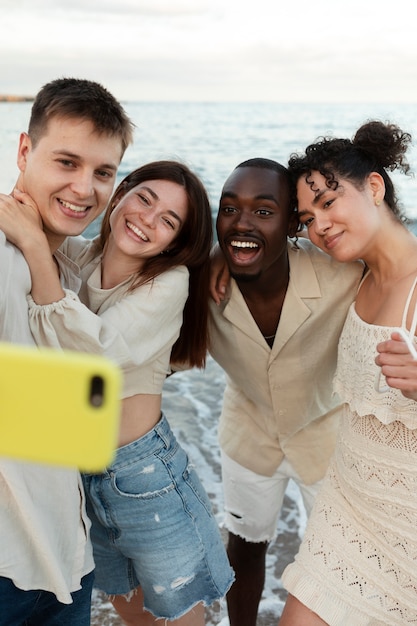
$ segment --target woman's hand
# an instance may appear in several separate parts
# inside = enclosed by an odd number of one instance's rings
[[[230,274],[222,252],[218,243],[216,243],[213,247],[210,254],[210,294],[216,304],[219,305],[222,300],[224,300],[227,288],[230,282]]]
[[[406,343],[399,332],[393,332],[390,340],[379,343],[377,346],[378,355],[375,360],[376,364],[381,367],[382,373],[385,377],[388,386],[399,389],[405,397],[415,400],[417,400],[417,361],[412,355]]]
[[[3,230],[8,240],[19,248],[24,256],[31,272],[32,284],[31,294],[35,302],[42,305],[58,301],[66,295],[61,287],[58,268],[53,258],[47,237],[44,232],[41,218],[36,205],[30,196],[15,188],[11,196],[0,194],[0,229]]]
[[[26,244],[32,244],[37,240],[45,238],[42,228],[42,221],[36,205],[30,197],[15,188],[11,195],[0,194],[0,228],[5,234],[8,240],[23,251]]]

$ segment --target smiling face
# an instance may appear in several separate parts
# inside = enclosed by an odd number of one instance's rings
[[[88,225],[104,210],[114,186],[116,174],[122,155],[122,147],[120,138],[97,133],[92,122],[73,118],[60,118],[54,117],[49,120],[46,133],[42,135],[34,147],[29,136],[25,132],[21,135],[18,154],[18,164],[20,171],[17,187],[30,195],[38,207],[50,245],[54,248],[58,247],[67,236],[81,234]]]
[[[142,265],[145,260],[153,257],[167,250],[177,237],[187,217],[188,209],[188,199],[184,187],[171,181],[165,180],[154,180],[140,183],[134,187],[122,197],[111,214],[110,219],[111,234],[109,245],[112,250],[118,248],[118,254],[139,261],[138,268]]]
[[[310,241],[339,261],[351,261],[365,258],[372,238],[379,228],[382,208],[375,202],[383,196],[383,182],[380,175],[372,172],[365,182],[361,190],[346,180],[340,180],[338,186],[334,189],[328,187],[324,176],[317,171],[313,171],[308,177],[308,183],[304,176],[297,181],[297,190],[298,210],[300,222],[307,227]]]
[[[233,277],[243,281],[255,280],[262,274],[271,270],[276,271],[279,267],[280,258],[287,253],[287,236],[290,225],[289,194],[288,183],[283,174],[271,169],[247,166],[236,168],[227,180],[222,191],[216,225],[219,243]]]

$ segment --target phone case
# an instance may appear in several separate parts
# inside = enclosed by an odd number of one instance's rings
[[[117,444],[117,436],[120,413],[121,374],[118,368],[106,358],[83,353],[25,346],[0,342],[0,455],[37,462],[76,467],[83,471],[100,471],[111,461]]]

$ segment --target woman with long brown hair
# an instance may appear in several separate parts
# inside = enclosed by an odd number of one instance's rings
[[[128,625],[150,625],[164,619],[181,626],[204,625],[204,606],[224,596],[233,581],[233,576],[209,500],[185,452],[179,445],[161,409],[162,386],[170,370],[170,361],[204,367],[207,347],[209,256],[212,239],[212,222],[209,201],[202,182],[182,163],[162,161],[144,165],[127,176],[116,189],[103,220],[100,235],[91,241],[82,238],[68,239],[62,249],[81,269],[82,286],[79,300],[75,293],[61,289],[54,262],[47,250],[43,233],[35,221],[24,229],[18,219],[19,210],[1,218],[1,227],[26,256],[33,278],[30,308],[31,329],[39,343],[107,355],[121,366],[123,374],[122,412],[118,446],[113,463],[103,473],[83,475],[96,565],[96,585],[108,594],[117,611]],[[26,206],[20,218],[27,220],[28,211]],[[30,205],[30,198],[15,195]]]

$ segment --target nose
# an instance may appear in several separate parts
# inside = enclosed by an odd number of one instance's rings
[[[94,193],[94,188],[93,175],[86,171],[79,171],[73,182],[71,186],[73,191],[78,197],[83,198],[87,198],[91,197]]]
[[[156,213],[153,208],[147,207],[146,207],[141,210],[140,216],[143,223],[150,228],[154,228],[155,223],[156,219]]]
[[[316,214],[316,215],[314,219],[314,229],[317,235],[324,235],[331,225],[331,222],[327,213],[324,213],[320,214]]]
[[[238,214],[237,213],[237,218],[235,223],[235,227],[238,231],[242,232],[246,232],[252,230],[253,228],[253,224],[250,213],[248,213],[243,211]]]

